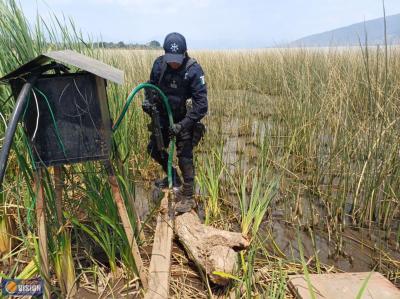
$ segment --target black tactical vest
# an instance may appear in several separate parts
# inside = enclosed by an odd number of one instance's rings
[[[174,117],[174,121],[180,121],[185,117],[186,113],[186,100],[191,97],[188,76],[188,72],[191,66],[192,66],[196,63],[196,59],[189,58],[184,61],[184,66],[181,66],[179,69],[175,70],[168,68],[167,62],[163,61],[159,80],[158,81],[158,86],[161,88],[168,98]]]

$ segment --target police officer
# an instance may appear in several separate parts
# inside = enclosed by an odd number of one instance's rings
[[[174,187],[180,187],[176,193],[177,203],[175,207],[176,212],[181,213],[189,212],[195,205],[194,196],[194,179],[195,175],[193,159],[193,148],[198,142],[204,132],[204,126],[199,122],[206,114],[208,109],[207,90],[203,71],[200,65],[188,55],[186,41],[183,35],[175,32],[166,35],[163,46],[166,53],[155,60],[150,76],[150,83],[158,86],[167,96],[172,110],[174,122],[173,126],[169,127],[168,117],[160,96],[152,90],[146,90],[146,96],[142,106],[144,111],[149,114],[151,105],[156,105],[159,112],[162,136],[166,148],[171,138],[176,136],[176,142],[178,162],[183,178],[183,185],[175,167],[173,171],[173,181]],[[167,174],[168,156],[166,150],[158,151],[154,134],[152,134],[148,146],[148,152],[154,160],[158,162]],[[159,188],[168,187],[168,177],[155,182]],[[189,110],[187,103],[187,99],[191,99],[191,106]]]

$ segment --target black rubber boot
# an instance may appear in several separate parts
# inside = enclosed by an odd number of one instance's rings
[[[196,205],[194,199],[194,184],[192,183],[183,183],[182,187],[177,191],[175,197],[177,202],[175,206],[175,212],[179,214],[190,212]]]
[[[174,167],[172,170],[172,174],[173,188],[179,188],[182,184],[182,182],[180,177],[178,174],[176,169]],[[169,187],[168,184],[168,176],[167,176],[162,179],[159,179],[154,182],[155,186],[161,189],[164,189]]]
[[[177,203],[175,206],[175,212],[179,214],[189,212],[196,206],[194,199],[194,175],[195,177],[194,169],[193,160],[185,157],[179,157],[179,166],[182,173],[183,179],[184,181],[182,186],[176,193],[176,199]]]

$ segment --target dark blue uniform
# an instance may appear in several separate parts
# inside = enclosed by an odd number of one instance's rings
[[[185,183],[193,183],[194,178],[193,155],[193,147],[192,142],[194,125],[201,120],[206,114],[208,109],[207,90],[203,71],[200,65],[192,59],[186,57],[181,65],[178,69],[174,70],[164,62],[163,55],[155,60],[151,73],[149,82],[159,87],[167,96],[172,110],[174,122],[182,124],[182,130],[178,135],[176,139],[177,153],[179,164],[183,177]],[[167,155],[166,151],[158,152],[155,139],[152,134],[148,146],[148,152],[163,168],[166,173],[167,170]],[[169,124],[165,108],[161,101],[158,101],[157,106],[160,113],[160,120],[162,128],[162,134],[166,148],[169,143],[169,136],[168,132]],[[190,97],[192,100],[192,107],[188,112],[186,102]]]

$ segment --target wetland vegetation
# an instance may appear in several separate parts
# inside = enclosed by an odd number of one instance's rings
[[[251,241],[251,247],[240,254],[240,267],[229,288],[219,289],[206,282],[179,246],[174,246],[171,290],[176,298],[201,298],[232,295],[238,298],[285,298],[291,296],[287,286],[288,274],[315,273],[378,271],[400,286],[400,138],[400,50],[396,47],[356,47],[324,50],[302,48],[231,51],[188,51],[204,67],[209,91],[209,114],[204,120],[208,132],[196,150],[196,198],[208,224],[220,228],[243,232]],[[51,178],[52,170],[46,170],[45,193],[48,206],[48,236],[53,292],[63,297],[67,295],[69,286],[78,285],[82,291],[103,296],[135,296],[141,292],[135,270],[135,265],[113,201],[106,174],[98,162],[62,167],[65,175],[63,225],[58,226],[55,205],[55,194]],[[125,71],[124,86],[109,84],[108,89],[111,114],[115,120],[130,91],[139,83],[147,81],[153,60],[162,53],[158,50],[126,50],[93,48],[71,21],[54,20],[53,24],[46,24],[39,16],[34,26],[30,26],[15,1],[0,1],[0,77],[45,51],[68,48],[92,56]],[[30,146],[21,124],[17,131],[0,200],[0,277],[34,277],[40,274],[34,212],[36,195],[32,184],[35,172],[29,153]],[[152,180],[161,174],[159,169],[144,152],[148,141],[147,118],[137,101],[130,109],[125,120],[113,137],[116,146],[113,156],[124,198],[127,204],[144,260],[148,264],[157,209],[152,200]],[[7,86],[0,86],[0,148],[5,130],[5,124],[12,112],[14,100]],[[139,210],[142,232],[137,225],[134,207]]]

